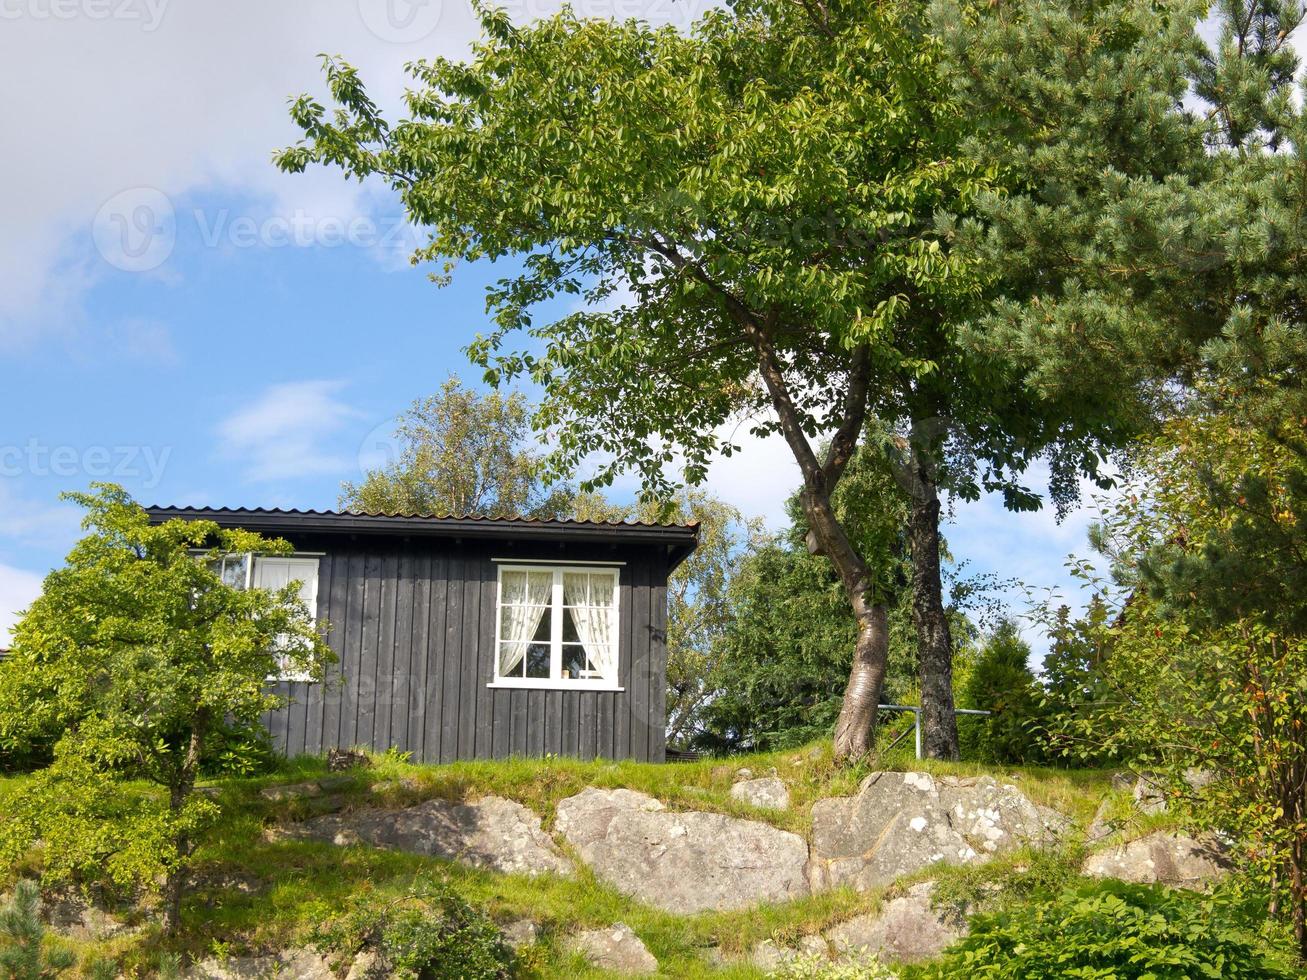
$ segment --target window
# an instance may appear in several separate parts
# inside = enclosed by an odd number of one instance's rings
[[[245,554],[225,556],[210,563],[211,569],[219,575],[225,584],[237,588],[280,589],[295,581],[299,586],[299,597],[305,604],[311,619],[316,620],[319,559],[303,557],[262,556]],[[308,679],[303,674],[284,666],[269,680],[286,681],[302,681]]]
[[[618,572],[617,568],[558,567],[503,565],[499,567],[499,587],[495,685],[527,687],[569,687],[615,690],[618,680]]]

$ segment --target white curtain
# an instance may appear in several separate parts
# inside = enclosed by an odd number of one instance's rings
[[[615,640],[616,634],[614,596],[615,575],[607,574],[585,573],[565,573],[563,601],[573,619],[577,632],[592,665],[607,679],[615,679],[617,654]]]
[[[506,571],[502,575],[501,618],[500,676],[509,676],[520,665],[545,613],[552,602],[552,572],[535,573]]]

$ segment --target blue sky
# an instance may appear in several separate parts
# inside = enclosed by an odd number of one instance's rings
[[[390,196],[324,172],[291,178],[274,172],[269,153],[295,139],[284,105],[291,93],[320,90],[317,52],[340,52],[358,65],[383,103],[393,105],[402,89],[402,63],[416,57],[466,52],[474,27],[464,0],[339,0],[189,4],[164,0],[6,0],[0,32],[1,123],[12,138],[0,166],[0,355],[6,368],[0,402],[0,638],[76,537],[78,514],[57,495],[100,478],[122,483],[142,502],[313,507],[334,506],[341,480],[357,479],[384,448],[395,414],[453,374],[475,379],[461,350],[485,324],[483,289],[502,270],[467,265],[441,290],[406,260],[415,238]],[[1060,567],[1067,553],[1083,547],[1086,512],[1058,525],[1049,513],[1015,516],[989,500],[959,507],[947,532],[953,551],[979,569],[1042,586],[1066,583]],[[771,439],[713,467],[710,486],[721,496],[776,525],[797,473],[783,444]],[[588,0],[582,12],[687,22],[697,8],[670,0]],[[515,0],[514,16],[546,14],[557,5],[540,0]]]

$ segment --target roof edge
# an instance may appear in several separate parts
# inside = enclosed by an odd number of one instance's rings
[[[274,533],[302,532],[448,538],[502,538],[507,535],[524,540],[563,540],[680,546],[692,551],[698,540],[699,525],[623,523],[544,519],[461,517],[433,517],[369,514],[347,512],[163,506],[144,507],[151,520],[157,523],[172,519],[212,521],[224,527],[239,527],[254,531]]]

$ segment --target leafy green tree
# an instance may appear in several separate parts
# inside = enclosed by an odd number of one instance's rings
[[[960,730],[964,757],[1002,764],[1028,764],[1042,761],[1041,740],[1043,691],[1029,665],[1030,647],[1021,637],[1014,622],[1007,620],[1000,623],[980,648],[960,692],[960,700],[965,707],[990,711],[990,716],[969,719]]]
[[[397,190],[414,220],[435,230],[423,258],[448,262],[517,255],[523,266],[489,292],[496,329],[470,350],[494,382],[528,374],[545,392],[536,422],[549,435],[552,473],[568,474],[582,458],[606,460],[594,483],[606,484],[618,470],[635,470],[651,490],[666,491],[666,465],[680,458],[688,482],[699,483],[712,456],[737,448],[721,433],[745,416],[758,434],[782,433],[804,476],[803,504],[814,547],[832,562],[858,627],[836,738],[837,756],[859,755],[868,748],[888,652],[886,584],[851,543],[830,502],[872,412],[892,404],[891,425],[903,415],[900,394],[938,367],[919,324],[937,323],[978,296],[977,270],[950,253],[936,223],[937,212],[963,212],[988,182],[987,167],[956,152],[968,118],[953,105],[936,75],[937,48],[924,33],[919,4],[790,3],[779,0],[742,0],[704,15],[691,32],[577,19],[569,12],[519,28],[498,12],[482,12],[486,37],[467,64],[440,59],[413,64],[409,117],[393,126],[382,119],[352,67],[329,60],[326,75],[337,114],[306,96],[291,111],[307,138],[277,158],[287,171],[325,162],[355,176],[380,175]],[[534,307],[562,294],[580,296],[582,308],[543,325],[530,319]],[[525,328],[535,337],[531,353],[506,350],[510,335]],[[935,714],[951,725],[951,692]]]
[[[214,567],[230,556],[289,553],[289,544],[206,522],[170,521],[156,526],[120,487],[100,483],[95,492],[66,495],[86,509],[85,536],[72,548],[65,566],[51,573],[15,631],[13,652],[0,667],[0,742],[22,744],[51,729],[60,731],[51,766],[36,774],[0,820],[0,856],[12,864],[38,847],[48,880],[74,877],[149,889],[161,881],[165,930],[176,930],[187,865],[201,831],[215,818],[217,805],[194,790],[207,742],[224,719],[252,723],[279,702],[267,689],[267,677],[288,669],[318,677],[331,655],[292,584],[279,592],[228,586]]]
[[[666,642],[667,652],[667,736],[669,744],[682,747],[692,742],[695,734],[703,730],[705,710],[717,691],[714,683],[721,651],[717,640],[733,623],[728,591],[737,573],[737,564],[748,543],[761,531],[758,520],[746,520],[736,508],[700,490],[690,489],[677,494],[668,505],[650,502],[637,505],[632,516],[643,520],[669,520],[700,525],[698,548],[669,576]]]
[[[1200,412],[1173,422],[1148,449],[1136,492],[1114,504],[1099,536],[1113,562],[1114,582],[1098,580],[1105,605],[1116,598],[1116,615],[1102,622],[1093,699],[1062,718],[1060,735],[1073,752],[1115,755],[1158,773],[1175,805],[1197,825],[1231,834],[1244,850],[1241,863],[1271,894],[1271,912],[1288,916],[1303,954],[1307,956],[1307,648],[1303,595],[1285,589],[1301,571],[1307,501],[1303,459],[1253,427],[1237,425],[1229,416]],[[1192,772],[1208,773],[1213,779],[1195,787]],[[1292,418],[1284,424],[1301,431],[1304,421]]]
[[[548,489],[541,480],[542,452],[531,449],[530,406],[521,392],[483,394],[464,386],[456,377],[450,377],[436,394],[415,401],[399,420],[395,434],[401,446],[399,459],[380,469],[369,471],[360,484],[344,483],[340,499],[341,508],[372,513],[449,516],[522,517],[559,517],[568,504],[568,489]]]

